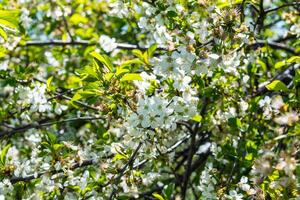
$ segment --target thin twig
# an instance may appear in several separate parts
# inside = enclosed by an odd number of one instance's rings
[[[195,152],[195,148],[196,138],[196,132],[193,132],[191,136],[191,141],[189,149],[188,160],[186,169],[185,173],[183,177],[182,194],[182,198],[185,199],[186,193],[187,188],[189,180],[189,177],[191,173],[191,169],[193,156]]]
[[[47,41],[28,41],[24,44],[27,46],[65,46],[69,45],[74,46],[93,46],[98,44],[99,43],[92,42],[86,41],[88,40],[72,41],[53,40],[49,40]],[[117,43],[117,49],[121,49],[128,50],[135,49],[146,50],[149,48],[147,47],[141,47],[137,45],[133,44],[121,43]],[[157,50],[166,50],[166,48],[162,47],[158,47]]]
[[[17,133],[26,131],[30,129],[39,129],[46,126],[50,126],[56,124],[64,123],[68,122],[77,121],[84,120],[82,121],[96,120],[100,119],[102,120],[106,120],[102,117],[76,117],[78,118],[73,118],[61,120],[60,121],[46,122],[50,119],[43,119],[33,123],[29,124],[22,125],[18,127],[13,128],[13,130],[0,132],[0,138],[2,138],[5,136],[11,136]]]
[[[276,11],[283,8],[293,6],[297,6],[298,5],[299,7],[300,3],[300,2],[292,2],[294,3],[289,3],[279,6],[275,8],[272,8],[265,10],[265,13],[268,13]]]
[[[253,47],[255,49],[259,47],[265,46],[269,46],[275,49],[278,49],[286,51],[295,55],[299,55],[300,54],[296,52],[296,50],[290,47],[283,44],[271,41],[259,40],[255,41],[257,42],[248,45],[248,47]]]
[[[111,200],[114,199],[114,198],[116,194],[116,187],[119,183],[122,177],[128,166],[132,165],[134,161],[136,156],[137,156],[138,152],[141,147],[143,143],[141,141],[133,153],[128,161],[120,171],[119,174],[114,181],[113,189],[109,199]]]
[[[176,149],[182,144],[190,138],[190,134],[183,137],[183,138],[178,141],[170,147],[164,152],[162,152],[162,155],[168,154],[172,152]],[[133,166],[133,169],[139,168],[150,160],[146,159],[144,160],[143,160],[137,164]]]
[[[268,91],[266,87],[266,85],[270,83],[275,80],[279,80],[281,81],[286,78],[290,73],[291,75],[291,71],[296,70],[300,68],[300,65],[291,65],[291,66],[284,70],[280,72],[275,76],[269,80],[260,85],[256,92],[254,94],[250,95],[249,94],[249,98],[251,95],[251,97],[258,96],[262,94],[263,94]]]

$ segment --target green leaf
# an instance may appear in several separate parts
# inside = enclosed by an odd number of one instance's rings
[[[126,73],[129,73],[131,71],[129,69],[122,67],[118,67],[117,66],[115,75],[118,76],[122,75]]]
[[[144,52],[143,57],[144,62],[148,65],[149,63],[149,58],[147,52],[148,51]]]
[[[293,62],[299,63],[300,61],[300,56],[293,56],[286,61],[289,63],[295,63]]]
[[[150,46],[147,50],[148,57],[151,58],[152,57],[154,53],[157,48],[157,44],[154,44]]]
[[[3,148],[1,152],[0,159],[2,165],[5,165],[6,159],[6,155],[8,151],[11,146],[11,144],[6,145],[4,148]]]
[[[104,75],[104,79],[107,81],[110,81],[111,79],[114,75],[114,73],[107,73]]]
[[[241,128],[242,126],[240,119],[236,118],[230,118],[229,117],[228,122],[231,127],[237,128]]]
[[[109,72],[112,72],[113,68],[113,65],[110,60],[108,56],[104,55],[102,55],[94,51],[95,52],[90,53],[93,57],[100,61],[102,64],[108,68]]]
[[[52,89],[51,84],[51,83],[53,79],[53,76],[52,76],[48,78],[46,83],[47,87],[48,90],[51,91],[51,87]]]
[[[276,63],[274,67],[276,68],[274,69],[279,69],[286,65],[286,61],[280,61]]]
[[[127,73],[129,74],[125,74],[120,80],[121,82],[126,81],[141,80],[142,80],[142,76],[141,78],[140,74],[134,73]]]
[[[257,61],[257,64],[261,65],[261,66],[263,70],[263,71],[267,71],[267,65],[265,64],[266,63],[261,60],[259,58]]]
[[[8,38],[6,33],[0,26],[0,36],[6,41],[7,41],[7,37]]]
[[[9,28],[15,30],[18,28],[19,18],[19,16],[20,12],[16,10],[0,10],[0,26],[2,27]]]
[[[253,159],[253,155],[254,154],[250,153],[246,155],[245,158],[246,160],[251,161]]]
[[[218,8],[222,9],[226,7],[231,6],[235,4],[238,4],[242,2],[242,0],[235,0],[231,1],[225,0],[226,1],[222,0],[217,1],[217,4],[216,4]]]
[[[202,116],[200,115],[196,115],[191,119],[197,122],[201,122],[202,118]]]
[[[64,147],[64,145],[62,144],[54,144],[53,147],[54,150],[57,151],[58,151]]]
[[[161,195],[155,192],[156,193],[152,193],[152,194],[156,199],[161,200],[165,200]]]
[[[81,89],[81,91],[77,91],[69,102],[69,104],[70,104],[76,108],[77,108],[79,107],[75,105],[74,102],[75,101],[82,99],[84,97],[79,93],[83,91]]]
[[[116,154],[115,155],[112,160],[113,162],[124,159],[127,160],[127,156],[126,156],[123,154],[118,153]]]
[[[128,60],[122,63],[119,67],[124,68],[122,67],[130,66],[134,64],[140,64],[140,65],[144,64],[141,60],[137,59],[131,59],[133,60]]]
[[[294,79],[293,79],[295,83],[296,83],[300,82],[300,69],[299,69],[295,71],[295,75]]]
[[[275,91],[287,91],[289,90],[285,84],[279,80],[274,80],[274,81],[267,85],[266,87],[268,90]]]
[[[140,50],[136,49],[135,49],[131,51],[133,52],[132,53],[138,58],[143,61],[144,59],[143,54]]]
[[[171,197],[174,192],[175,184],[172,183],[170,184],[166,187],[164,188],[163,192],[165,196],[167,199],[171,199]]]
[[[6,54],[6,49],[4,47],[0,46],[0,58],[4,57]]]
[[[55,144],[57,140],[57,136],[53,133],[49,132],[47,132],[47,135],[48,139],[47,137],[48,141],[52,144]]]
[[[85,17],[77,13],[76,13],[72,15],[69,20],[70,22],[71,23],[77,25],[80,23],[84,24],[88,23],[88,19]]]
[[[177,16],[177,12],[171,10],[167,12],[167,16],[170,17],[176,17]]]

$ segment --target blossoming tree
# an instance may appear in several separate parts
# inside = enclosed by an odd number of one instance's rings
[[[299,115],[300,101],[300,39],[300,2],[292,0],[102,0],[64,0],[56,1],[34,0],[2,0],[0,4],[0,99],[0,199],[156,199],[160,200],[201,199],[297,199],[300,195],[299,137],[300,133]]]

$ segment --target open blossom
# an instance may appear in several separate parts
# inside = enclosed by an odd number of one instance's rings
[[[253,195],[256,194],[256,190],[252,188],[251,187],[248,183],[248,178],[246,177],[242,177],[239,183],[238,184],[239,187],[249,195]]]
[[[3,70],[7,70],[7,69],[9,65],[9,60],[7,60],[0,63],[0,71]]]
[[[52,109],[51,103],[49,102],[48,101],[45,95],[46,91],[46,85],[44,84],[36,84],[34,88],[32,89],[28,87],[22,87],[18,88],[20,100],[19,102],[25,104],[29,104],[31,105],[30,109],[33,111],[44,112],[48,111]]]
[[[110,38],[109,36],[105,35],[101,35],[98,42],[99,42],[100,46],[102,47],[104,51],[109,52],[110,52],[117,48],[118,44],[116,43],[116,39],[114,38]]]
[[[227,198],[233,200],[243,200],[243,195],[238,193],[236,190],[230,190],[229,193],[229,195],[226,195]]]
[[[297,180],[299,144],[298,134],[299,126],[298,90],[299,80],[298,48],[299,24],[298,5],[281,0],[271,1],[261,1],[264,5],[253,6],[251,1],[199,0],[136,0],[132,1],[116,0],[72,1],[17,0],[13,1],[1,1],[0,22],[0,199],[65,199],[69,200],[84,199],[98,200],[113,199],[130,199],[221,200],[264,199],[269,198],[296,199],[299,192]],[[285,84],[289,90],[282,90]]]
[[[283,114],[279,116],[274,119],[275,122],[281,125],[291,125],[295,123],[299,120],[299,114],[297,112],[293,111],[289,112]]]
[[[280,170],[284,170],[287,175],[292,176],[293,176],[293,172],[296,168],[296,166],[297,162],[296,162],[295,158],[291,157],[286,157],[285,159],[281,158],[279,162],[276,166],[276,169]]]
[[[191,77],[187,76],[181,77],[180,76],[174,80],[174,88],[178,89],[180,91],[184,91],[188,86],[189,88],[189,84],[191,81]]]
[[[269,96],[265,96],[263,100],[262,98],[258,103],[260,107],[269,106],[271,102],[271,98]]]
[[[274,109],[279,110],[285,105],[283,101],[282,96],[277,96],[273,98],[272,97],[271,105]]]

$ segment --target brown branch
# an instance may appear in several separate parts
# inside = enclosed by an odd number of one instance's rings
[[[31,175],[24,177],[12,177],[10,180],[11,183],[14,184],[18,182],[26,182],[30,181],[34,179],[36,179],[47,173],[54,174],[62,173],[64,171],[61,169],[59,170],[53,170],[49,172],[41,172],[36,175],[38,176],[32,175]],[[88,166],[94,164],[94,161],[92,160],[86,160],[82,162],[82,164],[77,163],[73,165],[70,169],[73,170],[80,167]]]
[[[41,172],[36,175],[31,175],[23,177],[15,177],[10,178],[10,182],[13,184],[20,182],[28,182],[35,179],[39,178],[42,176],[46,174],[50,174],[53,175],[58,174],[63,172],[65,172],[61,169],[57,170],[54,170]],[[95,160],[91,159],[87,159],[89,160],[85,160],[81,163],[76,163],[71,166],[70,169],[73,170],[83,167],[92,165],[97,164]],[[113,154],[110,155],[104,156],[103,155],[102,159],[108,159],[113,157],[115,155]],[[100,185],[100,187],[105,187],[109,185],[110,184],[109,180],[107,183]]]
[[[253,97],[258,96],[267,92],[268,91],[266,87],[265,86],[275,80],[279,80],[281,81],[290,75],[292,71],[297,70],[295,69],[299,69],[300,65],[291,65],[291,66],[284,70],[278,73],[276,76],[265,82],[259,87],[255,93],[249,96]]]
[[[274,42],[279,43],[284,42],[291,39],[296,39],[297,38],[296,35],[287,35],[287,36],[280,38],[279,38],[275,40],[274,41]]]
[[[75,46],[93,46],[98,44],[99,43],[92,42],[86,41],[88,40],[75,41],[71,41],[53,40],[50,40],[46,41],[27,41],[25,44],[25,46],[68,46],[66,45]],[[121,43],[117,43],[117,48],[120,49],[129,50],[134,49],[147,50],[147,47],[141,47],[137,45],[133,44]],[[166,50],[166,48],[162,47],[158,47],[157,50]]]
[[[23,181],[26,182],[36,179],[47,173],[49,173],[53,175],[56,174],[63,172],[62,170],[53,170],[49,172],[39,172],[37,176],[31,175],[24,177],[12,177],[10,180],[12,184]],[[71,169],[73,170],[78,168],[95,164],[95,161],[91,160],[86,160],[81,164],[77,163],[72,166]],[[177,142],[173,145],[165,152],[163,154],[171,153],[173,151],[185,141],[190,137],[184,137],[183,139]],[[147,162],[149,160],[144,160],[144,162],[142,161],[133,167],[133,169],[135,169],[139,167],[143,164]],[[102,157],[102,159],[106,159],[111,158],[115,155],[109,155],[105,157]],[[104,187],[108,185],[108,183],[107,183],[102,187]]]
[[[66,119],[58,121],[48,122],[46,121],[50,120],[49,118],[40,120],[36,122],[29,124],[22,125],[18,127],[13,128],[13,130],[0,132],[0,139],[6,136],[9,136],[7,137],[14,135],[14,134],[26,131],[30,129],[39,129],[46,126],[50,126],[55,124],[59,124],[68,122],[84,120],[85,121],[103,119],[101,120],[106,120],[102,117],[77,117],[79,118],[74,118]]]
[[[265,17],[266,14],[264,10],[264,4],[263,6],[264,0],[260,0],[259,5],[259,14],[255,23],[254,27],[254,31],[255,31],[257,26],[258,26],[258,32],[263,29]]]
[[[164,152],[162,152],[162,155],[168,154],[174,151],[175,150],[182,144],[190,138],[190,135],[188,135],[184,137],[178,141],[170,147]],[[144,160],[143,160],[137,164],[133,166],[133,169],[139,168],[150,160],[146,159]]]
[[[28,41],[24,44],[27,46],[64,46],[68,45],[77,46],[75,45],[82,46],[92,46],[97,44],[95,43],[91,43],[88,41],[70,41],[54,40],[50,40],[46,41]]]
[[[247,45],[249,46],[247,47],[253,47],[255,49],[259,48],[257,47],[269,46],[275,49],[278,49],[283,50],[295,55],[299,55],[299,53],[294,49],[283,44],[271,41],[259,40],[258,39],[255,43]]]
[[[73,40],[74,42],[74,39],[70,31],[68,22],[65,16],[65,14],[63,8],[61,8],[61,9],[63,13],[63,15],[62,16],[65,27],[66,30],[72,42]]]
[[[189,180],[189,177],[191,173],[191,169],[192,161],[195,151],[196,136],[196,132],[193,132],[191,136],[191,141],[189,149],[188,160],[186,169],[185,173],[183,177],[182,194],[182,198],[185,199],[186,193],[187,188]]]
[[[113,184],[118,185],[128,166],[132,165],[134,161],[136,156],[137,156],[139,150],[142,146],[143,143],[141,141],[133,153],[128,161],[120,171],[118,176],[117,176],[115,180],[114,178],[114,182]],[[109,199],[112,200],[113,200],[116,194],[116,187],[113,185],[113,189]]]
[[[273,12],[286,7],[295,6],[299,6],[300,4],[300,2],[292,2],[294,3],[289,3],[279,6],[275,8],[272,8],[265,10],[265,13],[268,13]]]

